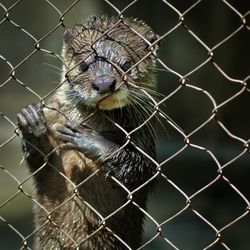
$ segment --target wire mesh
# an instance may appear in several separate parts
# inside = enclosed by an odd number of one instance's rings
[[[131,206],[144,215],[146,221],[143,240],[136,249],[248,249],[250,245],[248,234],[249,228],[249,190],[248,185],[249,167],[249,135],[248,131],[249,119],[247,114],[249,99],[249,70],[247,63],[249,48],[249,4],[230,1],[190,1],[186,3],[162,0],[145,2],[137,0],[131,1],[96,1],[92,2],[80,1],[63,2],[42,0],[32,4],[19,0],[0,3],[1,18],[0,27],[2,46],[0,55],[2,75],[0,79],[1,99],[1,140],[0,149],[1,155],[0,176],[1,180],[0,213],[1,246],[5,249],[33,249],[33,242],[37,234],[53,224],[59,234],[64,236],[74,249],[78,249],[91,239],[97,239],[104,229],[125,249],[133,249],[130,244],[116,233],[115,229],[109,226],[108,221],[123,211],[127,207]],[[81,17],[81,9],[89,8],[84,15],[89,15],[94,9],[103,8],[104,12],[118,17],[117,23],[126,22],[124,17],[134,13],[138,14],[145,5],[155,14],[155,26],[159,35],[155,41],[150,42],[137,31],[133,29],[134,34],[149,43],[149,52],[135,64],[134,68],[152,55],[154,46],[160,44],[159,56],[155,56],[157,63],[159,94],[152,95],[145,91],[153,107],[149,116],[142,121],[138,127],[128,132],[124,127],[114,124],[127,138],[125,144],[112,154],[116,154],[128,145],[134,146],[138,152],[155,167],[152,175],[132,189],[114,175],[109,176],[113,184],[123,190],[127,199],[106,215],[82,197],[79,190],[85,185],[90,185],[100,173],[100,168],[96,170],[77,184],[53,164],[49,164],[62,179],[71,185],[71,194],[53,209],[49,211],[33,193],[33,180],[39,172],[45,168],[49,158],[58,148],[44,155],[47,160],[32,174],[25,165],[25,157],[21,151],[21,134],[16,122],[16,113],[23,107],[33,102],[46,104],[47,99],[63,84],[67,84],[67,79],[59,83],[58,76],[47,67],[40,66],[46,55],[50,64],[54,64],[54,70],[61,72],[58,68],[64,61],[59,51],[62,43],[62,33],[77,16]],[[54,214],[62,212],[71,201],[82,204],[90,210],[98,219],[99,226],[90,230],[86,237],[75,238],[54,218]],[[149,123],[157,116],[155,128],[158,139],[157,149],[157,157],[150,155],[130,140],[131,136]],[[156,182],[155,190],[149,199],[148,209],[141,206],[134,197],[154,181]],[[34,229],[31,209],[34,205],[46,214],[46,219],[42,225]],[[133,233],[133,223],[126,220],[126,213],[123,222],[129,224]],[[55,79],[56,83],[47,86],[48,79]],[[115,29],[116,25],[107,29],[107,33]],[[42,20],[47,18],[49,22],[44,25]],[[30,15],[23,18],[22,11]],[[41,7],[41,13],[36,12]],[[76,223],[73,218],[70,223]],[[226,24],[227,20],[234,20]],[[214,19],[214,24],[209,22]],[[127,77],[125,72],[122,77]]]

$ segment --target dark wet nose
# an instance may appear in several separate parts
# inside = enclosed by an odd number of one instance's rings
[[[98,79],[94,82],[92,86],[94,90],[95,90],[99,93],[97,94],[103,94],[107,93],[112,92],[115,90],[116,84],[116,80],[113,78],[105,77],[107,78],[102,78]]]

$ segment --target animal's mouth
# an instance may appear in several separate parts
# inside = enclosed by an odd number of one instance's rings
[[[104,110],[110,110],[124,107],[125,106],[128,104],[128,95],[127,91],[123,91],[117,90],[119,91],[114,92],[111,94],[105,96],[99,101],[97,105],[99,109]]]

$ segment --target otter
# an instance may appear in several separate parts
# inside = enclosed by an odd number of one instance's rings
[[[143,221],[145,215],[147,196],[153,185],[152,177],[156,171],[155,159],[155,135],[153,121],[154,102],[150,93],[155,91],[156,86],[155,69],[158,37],[147,24],[140,20],[132,18],[100,17],[93,16],[78,23],[73,28],[67,28],[64,35],[64,42],[62,52],[63,63],[62,82],[49,99],[47,103],[41,102],[28,105],[17,114],[17,123],[21,132],[23,149],[28,166],[34,180],[35,188],[35,203],[34,212],[35,216],[34,249],[83,249],[87,250],[100,249],[110,250],[133,249],[138,248],[142,243]]]

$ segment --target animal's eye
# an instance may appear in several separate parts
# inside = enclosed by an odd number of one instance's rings
[[[122,66],[123,71],[126,72],[127,71],[131,68],[132,64],[130,61],[126,61]]]
[[[80,70],[83,72],[87,71],[89,67],[89,64],[84,61],[81,61],[81,63],[79,65]]]
[[[103,56],[99,56],[97,55],[94,57],[96,61],[103,61],[103,62],[107,61],[107,58]]]

